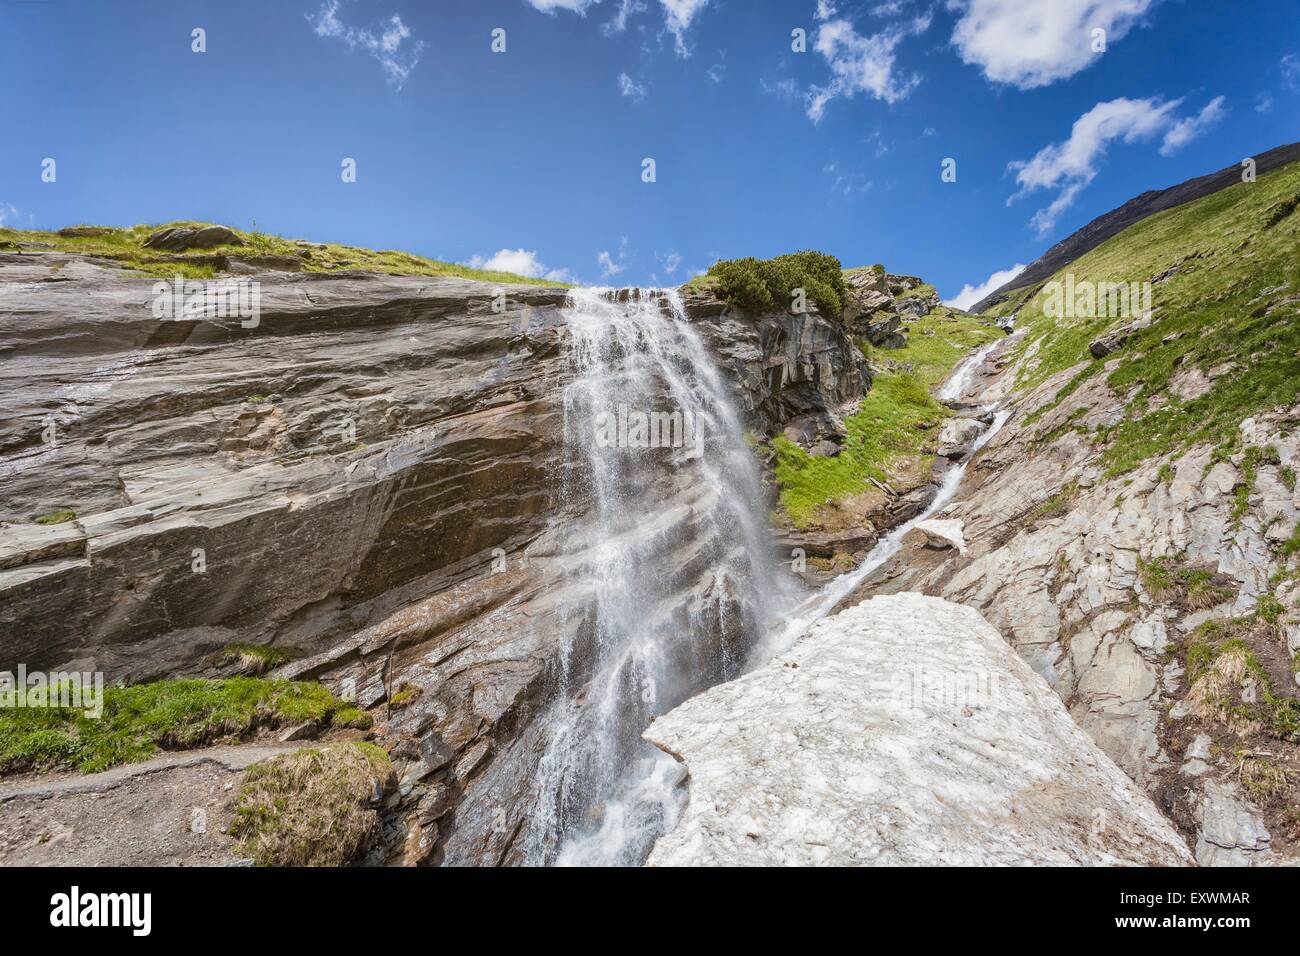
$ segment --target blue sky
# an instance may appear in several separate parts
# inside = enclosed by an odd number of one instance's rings
[[[616,0],[0,0],[0,222],[26,228],[204,219],[285,235],[389,248],[600,284],[678,284],[719,258],[821,248],[851,266],[874,263],[927,278],[948,298],[1034,257],[1081,225],[1143,190],[1165,186],[1300,137],[1300,0]],[[342,182],[341,162],[356,159],[357,182]],[[192,52],[194,28],[205,30],[206,53]],[[41,181],[45,158],[56,160],[56,181]],[[941,180],[943,160],[956,160],[956,181]],[[655,160],[655,182],[642,182],[645,158]],[[505,53],[490,48],[497,28],[505,30]],[[795,29],[806,31],[805,51],[793,50]],[[1105,30],[1105,51],[1094,52],[1096,29]]]

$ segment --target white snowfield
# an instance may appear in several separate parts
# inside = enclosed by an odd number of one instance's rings
[[[1185,842],[1141,791],[1073,722],[1058,697],[975,610],[940,599],[907,593],[875,598],[818,623],[785,653],[740,679],[714,687],[652,722],[643,737],[685,763],[690,802],[674,829],[660,838],[647,865],[1181,865],[1193,862]]]

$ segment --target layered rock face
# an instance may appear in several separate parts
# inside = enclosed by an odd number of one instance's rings
[[[818,623],[788,651],[743,678],[716,686],[655,721],[644,736],[683,762],[691,801],[676,828],[657,841],[649,865],[1181,865],[1192,861],[1185,843],[1149,800],[1078,728],[1058,698],[976,611],[940,599],[901,594],[875,598]]]
[[[564,457],[564,388],[572,379],[562,290],[359,273],[260,274],[258,320],[158,314],[159,280],[134,277],[74,255],[0,255],[4,300],[0,315],[0,460],[5,490],[0,509],[0,668],[103,670],[110,681],[212,673],[212,653],[233,642],[274,644],[298,655],[279,676],[313,677],[379,711],[406,767],[402,790],[410,843],[424,848],[413,862],[518,863],[528,833],[532,775],[547,743],[536,719],[572,674],[558,672],[563,648],[580,659],[593,638],[594,586],[573,569],[596,564],[581,497],[565,493],[573,463]],[[756,431],[772,431],[801,416],[833,427],[868,385],[865,363],[840,326],[817,315],[743,317],[704,295],[688,303],[687,315]],[[736,596],[717,593],[703,524],[712,502],[687,471],[667,468],[644,498],[655,548],[675,562],[661,615],[707,622],[736,603]],[[386,705],[400,687],[408,690],[401,708]],[[729,624],[716,620],[716,640],[725,640]]]

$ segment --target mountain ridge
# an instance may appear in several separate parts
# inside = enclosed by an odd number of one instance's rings
[[[1004,299],[1012,292],[1045,280],[1062,268],[1129,227],[1156,213],[1179,206],[1211,194],[1240,181],[1241,167],[1238,163],[1160,190],[1148,190],[1094,219],[1050,248],[1023,271],[973,305],[969,311],[979,314]],[[1255,157],[1257,175],[1300,160],[1300,142],[1277,146]]]

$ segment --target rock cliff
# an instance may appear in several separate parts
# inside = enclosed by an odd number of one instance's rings
[[[259,274],[260,316],[251,328],[239,320],[158,316],[156,283],[74,254],[0,254],[5,303],[0,319],[0,463],[6,489],[0,509],[0,668],[100,670],[112,681],[215,673],[214,654],[231,643],[273,644],[296,657],[278,676],[316,678],[382,713],[408,767],[402,790],[428,858],[456,864],[517,862],[529,806],[529,780],[543,746],[533,719],[554,694],[560,649],[590,639],[592,592],[566,572],[592,557],[579,550],[581,508],[562,494],[564,387],[572,375],[565,344],[564,290],[356,272]],[[813,314],[746,317],[701,294],[687,302],[688,318],[713,352],[755,431],[773,431],[800,417],[832,427],[870,383],[863,358],[839,324]],[[647,499],[664,518],[656,547],[675,550],[674,614],[696,613],[715,598],[707,554],[692,548],[708,505],[686,474],[666,471]]]

